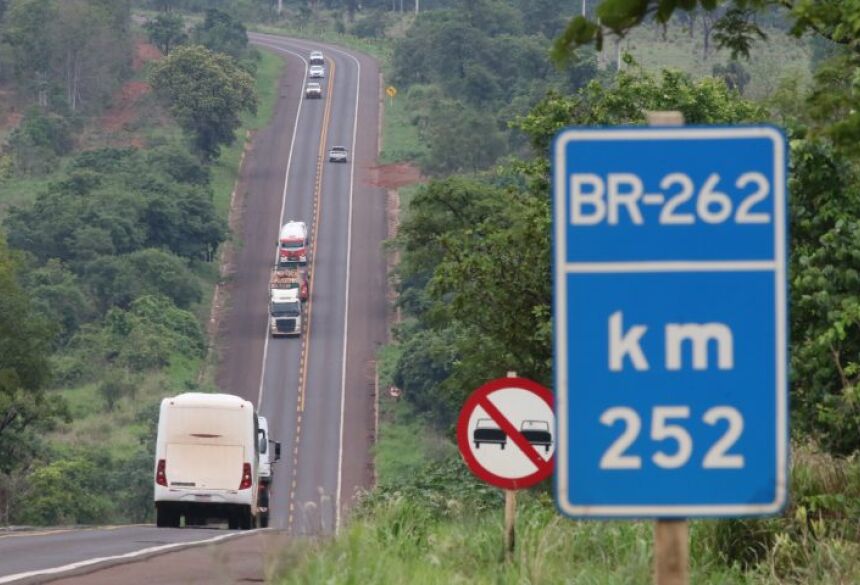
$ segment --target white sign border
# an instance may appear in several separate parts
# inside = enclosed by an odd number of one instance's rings
[[[557,133],[552,146],[553,165],[554,261],[554,346],[557,438],[555,493],[558,508],[564,515],[581,518],[673,518],[770,515],[780,512],[787,502],[788,437],[786,241],[786,143],[784,134],[774,126],[740,126],[736,127],[635,127],[618,129],[568,128]],[[751,267],[748,261],[646,262],[578,262],[571,266],[566,260],[566,165],[566,146],[573,141],[591,142],[622,139],[631,141],[732,139],[733,138],[768,138],[774,145],[774,266],[766,267],[773,270],[775,279],[776,359],[776,492],[774,501],[764,504],[664,505],[611,505],[581,506],[568,501],[568,388],[569,376],[567,358],[567,273],[645,272],[682,272],[712,270],[757,270],[765,267]],[[634,265],[643,265],[641,270],[635,270]]]

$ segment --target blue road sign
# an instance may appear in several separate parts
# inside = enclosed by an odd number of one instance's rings
[[[786,502],[788,445],[786,260],[786,150],[784,134],[769,125],[752,127],[572,128],[561,131],[553,144],[554,324],[557,437],[556,499],[561,512],[574,517],[636,517],[745,516],[777,513]]]

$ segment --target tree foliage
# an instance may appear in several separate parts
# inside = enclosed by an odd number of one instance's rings
[[[256,112],[257,100],[253,80],[250,75],[239,67],[231,57],[211,51],[200,45],[179,48],[153,68],[150,78],[155,93],[190,138],[197,152],[206,160],[215,159],[222,147],[234,143],[236,129],[241,125],[240,114],[244,111]]]
[[[204,46],[214,52],[220,52],[239,60],[246,56],[249,41],[245,27],[241,22],[231,17],[228,13],[213,8],[206,11],[204,21],[193,28],[192,35],[192,41],[196,44]]]
[[[46,429],[58,417],[65,413],[62,400],[47,396],[44,390],[49,374],[47,358],[53,332],[48,322],[37,314],[18,280],[19,264],[8,249],[4,240],[0,237],[0,471],[7,472],[31,454],[27,440],[34,429]]]
[[[131,66],[130,0],[10,0],[2,19],[2,41],[8,50],[3,56],[10,59],[10,66],[17,80],[35,99],[41,107],[61,105],[72,112],[83,111],[96,111],[106,104],[118,83],[127,76]]]
[[[163,54],[169,55],[172,49],[186,42],[188,37],[185,31],[185,27],[184,18],[179,14],[172,12],[164,12],[157,15],[151,20],[146,23],[145,26],[150,42],[157,46]]]
[[[593,54],[585,54],[565,70],[557,70],[546,58],[551,41],[543,32],[554,28],[531,28],[525,24],[541,17],[558,23],[557,13],[544,2],[537,6],[501,0],[477,0],[468,2],[452,2],[452,7],[424,12],[416,17],[407,34],[396,42],[392,58],[393,82],[410,96],[410,104],[414,104],[413,120],[429,149],[421,162],[425,171],[437,175],[486,169],[502,156],[518,146],[517,135],[506,126],[507,120],[516,115],[523,114],[551,88],[564,93],[580,87],[596,75],[596,61]]]

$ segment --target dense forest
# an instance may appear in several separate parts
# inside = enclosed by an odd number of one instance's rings
[[[243,27],[228,15],[211,9],[190,32],[189,44],[144,66],[137,62],[144,31],[135,28],[129,2],[94,0],[13,0],[3,3],[0,18],[0,81],[4,89],[7,124],[0,152],[4,176],[0,182],[0,395],[0,522],[24,524],[98,523],[145,520],[151,513],[152,437],[159,396],[189,388],[192,365],[202,362],[209,346],[200,318],[207,317],[215,254],[228,235],[226,219],[213,200],[212,167],[222,148],[233,142],[241,111],[256,109],[252,75],[256,62]],[[151,114],[150,122],[129,135],[129,145],[116,145],[117,135],[102,128],[127,89],[142,88],[139,106]],[[218,110],[189,104],[183,96],[211,93],[216,83],[227,98]]]

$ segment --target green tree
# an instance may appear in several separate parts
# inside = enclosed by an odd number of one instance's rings
[[[646,109],[679,109],[691,124],[751,122],[764,118],[764,109],[743,100],[720,81],[710,78],[698,81],[677,72],[665,72],[657,77],[634,68],[619,74],[611,85],[593,81],[573,95],[551,94],[515,125],[529,138],[536,156],[531,161],[511,163],[497,170],[490,179],[470,180],[459,178],[431,182],[414,197],[397,241],[403,256],[398,274],[402,305],[418,322],[418,326],[403,329],[399,338],[404,356],[398,366],[400,383],[409,384],[418,404],[428,409],[433,397],[449,407],[448,420],[455,414],[449,408],[462,403],[467,389],[512,369],[549,385],[552,365],[551,315],[549,143],[559,129],[572,125],[644,124]],[[448,352],[440,352],[439,339],[446,339]],[[425,386],[417,380],[426,375]]]
[[[34,308],[44,319],[54,323],[58,330],[54,340],[57,347],[67,342],[83,324],[92,319],[95,314],[95,308],[92,299],[80,282],[77,276],[59,261],[52,258],[45,264],[27,272],[25,276],[26,288],[31,296]]]
[[[53,333],[47,322],[36,313],[27,295],[21,288],[18,281],[19,266],[8,249],[4,240],[0,237],[0,471],[7,472],[31,454],[31,443],[26,442],[32,430],[48,428],[57,417],[65,414],[63,401],[57,397],[48,397],[44,389],[48,379],[48,357]]]
[[[185,31],[184,19],[180,14],[172,12],[165,12],[159,14],[154,18],[148,21],[145,26],[150,42],[157,46],[164,55],[169,55],[171,50],[187,41],[188,36]]]
[[[102,307],[117,307],[128,308],[135,299],[148,295],[162,295],[170,299],[179,307],[186,308],[202,299],[202,291],[197,279],[187,267],[185,262],[174,255],[159,249],[144,249],[127,255],[118,257],[106,256],[99,257],[87,270],[88,282],[94,289]]]
[[[504,136],[497,126],[495,117],[461,103],[444,100],[435,104],[431,110],[428,126],[422,133],[430,150],[422,162],[422,167],[429,172],[443,174],[462,171],[469,172],[476,172],[492,165],[505,149],[505,141]]]
[[[231,144],[235,139],[235,130],[241,125],[240,116],[241,111],[256,111],[257,101],[252,78],[227,56],[213,52],[201,46],[181,47],[153,68],[150,79],[156,94],[184,130],[191,138],[195,148],[204,159],[211,160],[217,157],[222,146]]]
[[[237,60],[241,60],[245,56],[248,49],[248,38],[246,29],[240,21],[234,20],[229,14],[213,8],[206,11],[204,21],[193,28],[192,35],[192,42],[204,46],[212,51],[226,54]]]
[[[14,70],[16,75],[37,98],[39,105],[48,106],[49,69],[51,64],[53,43],[49,36],[47,23],[56,22],[56,4],[51,0],[12,0],[5,13],[3,24],[3,42],[9,46],[11,50]]]
[[[67,119],[59,115],[47,112],[43,108],[33,107],[27,111],[19,126],[15,128],[8,140],[8,145],[14,157],[16,167],[20,173],[30,175],[37,175],[52,172],[55,168],[59,157],[70,152],[73,146],[72,131],[71,125]]]
[[[69,459],[61,458],[37,469],[29,475],[26,493],[19,503],[21,507],[15,511],[15,522],[38,525],[102,524],[110,523],[114,510],[111,499],[104,493],[100,485],[106,469],[110,469],[109,465],[99,464],[90,458],[82,457],[76,457]]]

